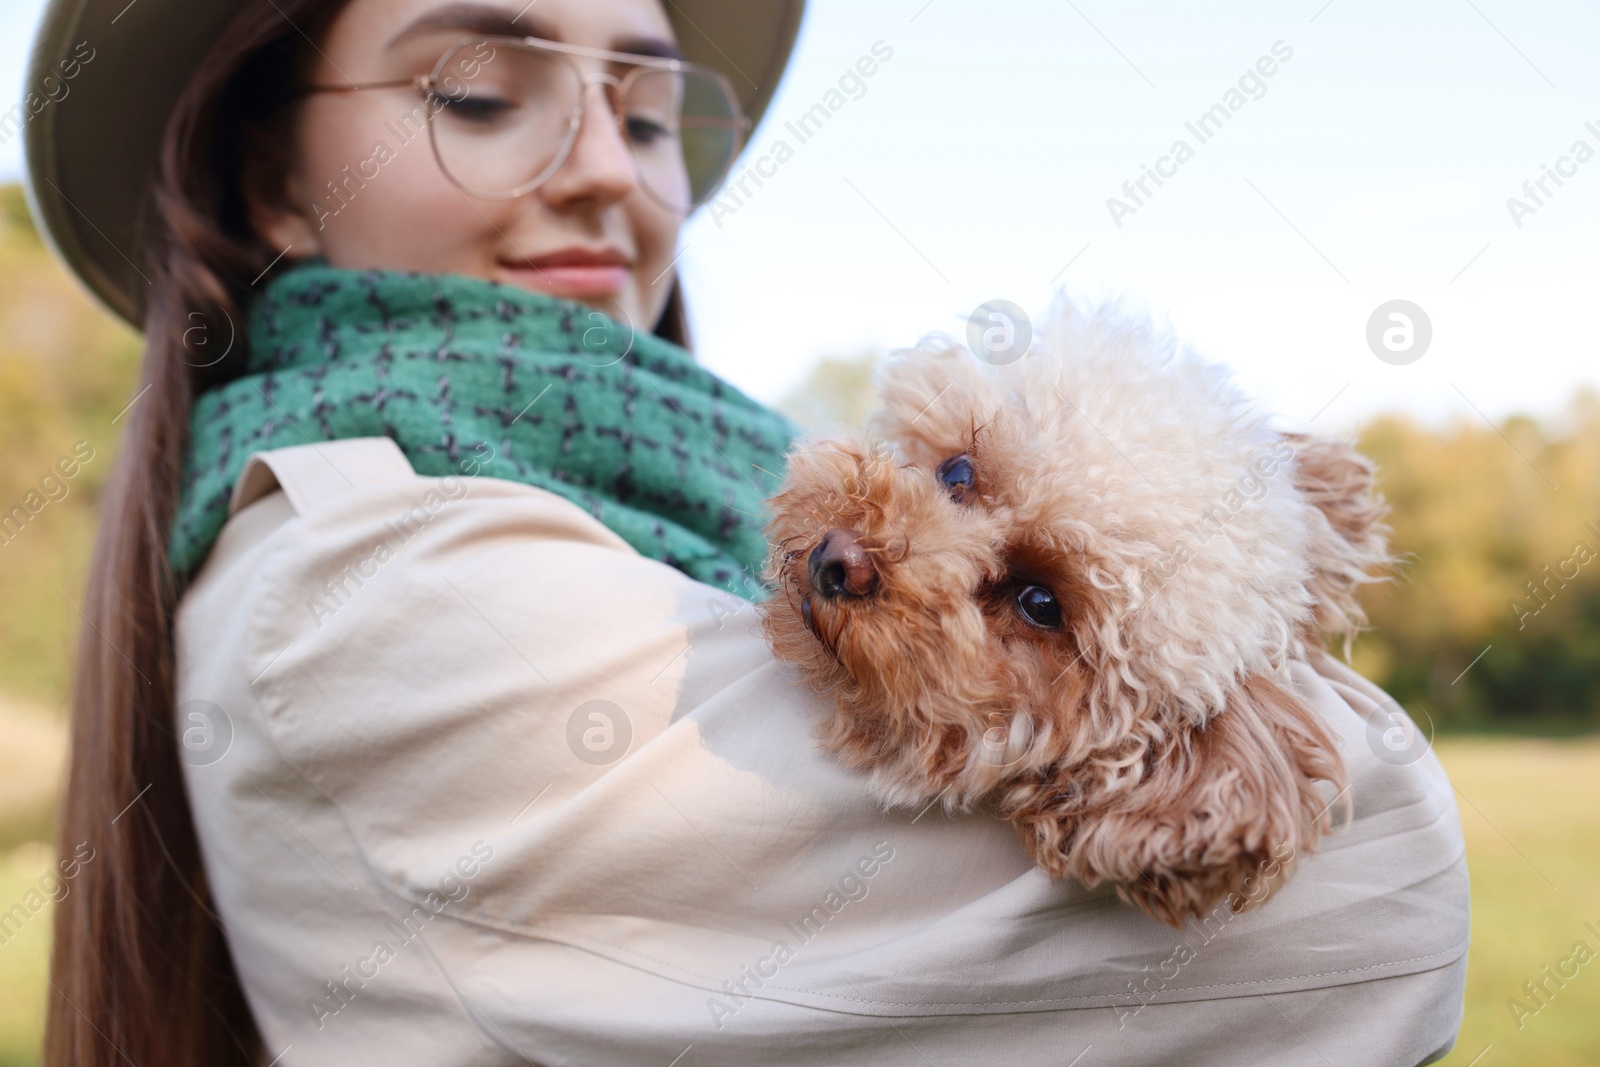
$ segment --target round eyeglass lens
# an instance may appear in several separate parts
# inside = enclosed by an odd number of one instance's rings
[[[439,164],[451,181],[466,192],[485,199],[505,199],[525,193],[549,178],[562,163],[580,120],[583,80],[580,69],[565,57],[495,42],[490,58],[482,58],[481,42],[465,41],[441,59],[435,70],[436,89],[429,103],[431,136]],[[621,127],[644,191],[663,206],[684,215],[711,198],[738,152],[741,122],[737,101],[723,81],[700,72],[635,68],[625,80],[624,96],[613,105],[622,112]]]
[[[643,186],[664,206],[684,214],[710,199],[725,176],[738,150],[741,114],[730,92],[720,80],[698,72],[640,69],[629,82],[624,102],[626,132]]]
[[[578,122],[582,85],[579,71],[561,57],[497,43],[488,59],[478,59],[468,71],[470,42],[464,42],[440,60],[435,75],[436,87],[430,103],[432,141],[442,169],[455,184],[475,196],[500,200],[521,194],[545,179],[559,166],[567,140]]]

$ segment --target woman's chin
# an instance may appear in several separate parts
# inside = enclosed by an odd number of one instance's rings
[[[560,272],[547,268],[542,272],[529,269],[518,269],[501,267],[494,280],[510,286],[567,299],[590,307],[633,329],[635,317],[635,305],[629,294],[624,271],[622,284],[567,285],[557,276]]]

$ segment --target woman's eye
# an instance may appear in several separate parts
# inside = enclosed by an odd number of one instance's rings
[[[1053,629],[1060,627],[1062,621],[1059,603],[1051,592],[1042,586],[1031,585],[1024,588],[1017,596],[1017,607],[1029,621],[1041,627]]]
[[[945,459],[936,469],[936,477],[953,495],[959,498],[971,492],[975,487],[975,475],[969,456],[965,453]]]
[[[639,145],[648,146],[671,136],[671,130],[666,126],[649,119],[630,116],[626,121],[627,134],[630,141]]]
[[[453,97],[440,94],[438,108],[441,113],[460,120],[479,123],[487,122],[500,117],[514,106],[509,101],[481,95],[464,95]]]

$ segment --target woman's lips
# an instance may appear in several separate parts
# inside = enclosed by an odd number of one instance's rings
[[[505,268],[519,286],[575,299],[616,296],[627,282],[628,268],[618,265],[595,265],[543,266],[523,265],[509,266]]]
[[[521,261],[501,263],[516,285],[573,299],[612,298],[621,292],[628,280],[629,266],[624,256],[617,250],[567,249]]]

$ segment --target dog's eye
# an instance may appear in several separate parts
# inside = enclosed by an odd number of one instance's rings
[[[970,493],[975,488],[975,476],[970,458],[966,452],[945,460],[936,469],[936,476],[955,498],[960,499]]]
[[[1028,620],[1036,625],[1046,628],[1055,629],[1061,626],[1062,621],[1059,603],[1049,590],[1037,585],[1031,585],[1024,588],[1018,595],[1016,601],[1019,609]]]

